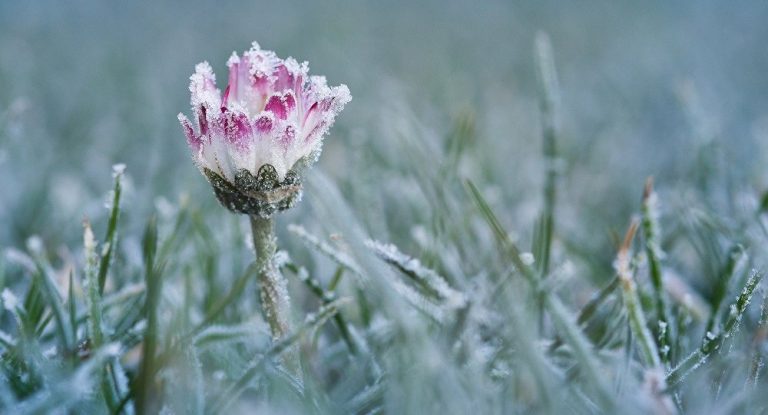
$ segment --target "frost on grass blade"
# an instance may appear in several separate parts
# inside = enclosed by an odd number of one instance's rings
[[[362,277],[364,274],[353,258],[346,253],[331,246],[308,232],[300,225],[290,224],[292,225],[288,225],[288,230],[299,237],[306,245],[325,255],[338,264],[351,271],[358,276]]]
[[[661,364],[660,355],[652,336],[648,328],[647,321],[641,306],[640,300],[632,274],[630,260],[631,262],[631,245],[638,227],[638,220],[634,218],[626,234],[617,256],[615,263],[616,272],[620,281],[626,310],[629,320],[632,332],[640,347],[647,367],[651,369],[658,369]]]
[[[373,240],[369,240],[364,243],[369,248],[384,261],[395,267],[400,271],[422,287],[427,293],[443,303],[447,307],[451,309],[461,308],[467,305],[467,301],[464,294],[450,287],[444,278],[433,270],[423,266],[419,260],[404,254],[400,252],[396,246],[392,244],[386,244]]]
[[[239,342],[248,339],[251,343],[255,339],[262,338],[265,340],[269,340],[268,327],[256,327],[251,323],[246,323],[237,325],[212,325],[200,331],[194,338],[194,343],[196,347],[204,348],[215,344]]]
[[[323,325],[327,320],[337,313],[339,305],[345,301],[343,299],[323,306],[315,313],[308,314],[303,325],[296,331],[286,336],[282,339],[276,342],[265,352],[258,355],[249,365],[240,377],[226,390],[212,406],[214,413],[226,413],[227,410],[248,387],[252,380],[258,376],[262,371],[266,362],[277,357],[288,350],[293,348],[297,341],[301,338],[308,332],[312,331]]]
[[[725,340],[731,337],[738,331],[741,319],[748,306],[754,292],[765,274],[764,271],[753,270],[750,276],[736,300],[731,306],[732,313],[731,314],[723,327],[721,332],[716,334],[710,331],[706,332],[700,347],[684,359],[674,368],[668,372],[666,377],[669,387],[674,387],[686,378],[686,376],[706,362],[711,355],[719,351]]]
[[[122,186],[121,181],[126,168],[125,164],[115,164],[113,168],[112,176],[114,180],[114,184],[109,196],[107,207],[110,211],[107,229],[101,254],[97,279],[100,295],[104,292],[107,275],[116,250],[116,246],[118,242],[117,229],[120,211],[120,201],[122,190]]]

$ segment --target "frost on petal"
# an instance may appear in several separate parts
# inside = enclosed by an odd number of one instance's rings
[[[292,91],[288,91],[283,94],[283,101],[287,111],[290,112],[288,113],[293,112],[296,107],[296,100]]]
[[[200,137],[196,135],[190,121],[187,117],[180,113],[178,115],[178,119],[181,124],[189,146],[192,151],[195,152],[199,151],[202,142]]]
[[[216,86],[214,73],[207,62],[199,63],[190,79],[191,101],[194,121],[178,116],[195,161],[202,170],[209,170],[227,181],[233,181],[237,173],[245,169],[254,175],[266,164],[273,165],[281,182],[298,160],[312,158],[318,155],[322,139],[338,114],[350,99],[347,86],[329,87],[323,76],[308,76],[309,67],[306,62],[300,63],[293,58],[281,59],[272,51],[262,50],[255,41],[249,50],[240,55],[233,52],[227,62],[228,72],[227,85],[222,96]]]
[[[262,134],[266,134],[270,132],[273,128],[274,124],[274,116],[269,112],[262,112],[254,122],[254,126],[258,132]]]
[[[205,105],[211,107],[219,107],[220,95],[215,83],[215,76],[210,65],[205,61],[196,65],[195,72],[190,78],[191,105],[194,107],[201,105]]]
[[[318,89],[313,97],[319,99],[306,112],[302,128],[304,134],[302,139],[308,143],[319,141],[333,123],[337,114],[341,112],[346,104],[351,101],[351,96],[347,87],[343,84],[332,88],[324,87],[324,85],[317,85]]]
[[[287,149],[294,143],[296,136],[296,129],[293,125],[288,125],[281,129],[280,133],[277,138],[278,142],[282,145],[283,149]]]
[[[221,108],[223,109],[227,108],[228,104],[228,99],[230,95],[230,85],[228,85],[225,90],[223,94],[222,99]]]
[[[246,114],[228,110],[223,110],[218,119],[218,123],[219,133],[225,138],[227,143],[234,145],[237,150],[244,151],[247,149],[251,133],[251,126]]]
[[[276,91],[285,91],[289,90],[298,93],[304,78],[308,70],[308,65],[306,61],[301,64],[299,64],[294,58],[290,57],[276,66],[273,72],[274,77],[274,82],[273,89]]]
[[[265,106],[264,110],[272,113],[277,118],[283,120],[287,118],[289,111],[283,95],[281,94],[276,94],[269,97]]]
[[[208,135],[209,131],[209,126],[210,122],[208,114],[208,109],[205,105],[201,105],[196,108],[196,116],[198,121],[198,125],[201,136]]]
[[[289,88],[293,87],[295,78],[294,73],[290,70],[286,64],[279,64],[274,71],[275,81],[273,88],[277,91],[283,91]]]
[[[247,58],[249,63],[249,72],[253,77],[257,77],[269,79],[270,81],[274,80],[273,72],[275,67],[281,62],[274,52],[262,50],[255,41],[249,51],[245,52],[243,56]]]
[[[229,69],[228,86],[229,93],[228,102],[240,102],[249,98],[248,88],[250,88],[249,77],[249,61],[246,56],[240,57],[234,52],[233,53],[226,63]]]

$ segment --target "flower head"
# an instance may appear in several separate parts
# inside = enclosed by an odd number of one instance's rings
[[[216,86],[215,76],[208,62],[199,63],[190,79],[191,105],[197,122],[195,127],[183,113],[178,115],[196,164],[213,185],[216,195],[225,206],[236,212],[266,216],[291,206],[298,196],[300,188],[299,169],[312,164],[320,154],[322,141],[336,116],[352,98],[346,85],[328,87],[323,76],[309,76],[307,62],[299,63],[293,58],[279,59],[273,51],[262,50],[255,41],[251,48],[240,56],[233,52],[227,63],[229,70],[228,85],[222,94]]]

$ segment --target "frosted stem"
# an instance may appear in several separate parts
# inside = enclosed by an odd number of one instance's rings
[[[277,250],[277,240],[274,233],[274,223],[272,218],[263,218],[252,214],[250,218],[253,239],[256,256],[256,268],[259,280],[260,294],[263,314],[270,327],[271,333],[274,341],[281,340],[291,333],[290,318],[290,300],[287,288],[287,281],[276,266],[274,261],[274,257]],[[297,352],[284,354],[284,363],[298,375],[299,362]]]

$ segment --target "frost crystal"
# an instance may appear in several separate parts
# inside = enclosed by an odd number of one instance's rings
[[[228,84],[223,93],[217,88],[215,75],[207,62],[198,63],[190,80],[191,103],[196,125],[181,113],[178,117],[197,166],[213,184],[221,202],[230,209],[245,213],[260,212],[261,208],[246,200],[223,196],[236,190],[250,198],[254,191],[272,190],[290,179],[292,171],[312,164],[319,155],[323,138],[337,116],[352,98],[346,85],[329,87],[324,77],[308,75],[309,68],[306,62],[300,64],[293,58],[281,59],[272,51],[262,50],[255,41],[251,49],[239,56],[235,52],[226,63],[229,69]],[[275,173],[268,186],[255,179],[262,175],[265,167]],[[276,206],[278,210],[286,207]]]
[[[112,174],[113,178],[115,178],[124,174],[126,167],[126,165],[122,163],[117,163],[119,164],[114,164],[112,167]]]
[[[15,310],[19,302],[17,297],[7,288],[5,288],[0,295],[2,299],[3,305],[6,310],[11,311]]]
[[[529,252],[525,252],[520,255],[521,260],[522,260],[525,265],[530,266],[534,264],[535,260],[535,258],[533,254]]]

